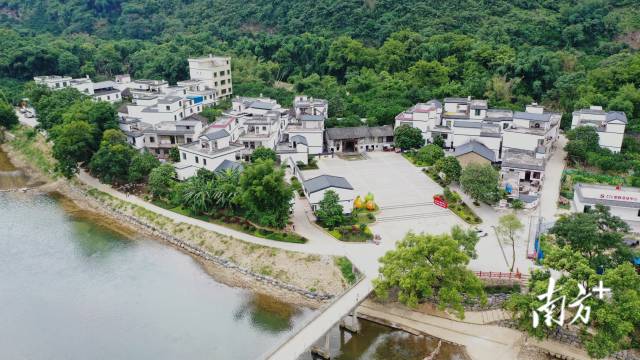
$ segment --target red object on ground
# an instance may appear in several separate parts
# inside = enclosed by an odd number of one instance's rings
[[[434,204],[443,208],[448,208],[448,203],[440,196],[437,195],[433,197],[434,203]]]

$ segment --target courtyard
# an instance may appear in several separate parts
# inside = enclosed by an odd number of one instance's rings
[[[345,177],[353,187],[356,194],[363,197],[370,191],[375,197],[375,201],[380,210],[376,215],[376,222],[370,226],[373,232],[382,238],[381,244],[376,247],[376,253],[382,254],[386,251],[394,248],[396,241],[401,240],[408,231],[436,234],[449,232],[455,224],[466,228],[470,226],[449,210],[441,208],[433,203],[433,196],[442,193],[441,187],[399,154],[390,152],[367,152],[357,156],[324,158],[318,160],[319,169],[302,171],[306,179],[325,174]],[[477,246],[478,258],[472,261],[470,265],[474,270],[491,271],[508,271],[506,256],[510,259],[510,248],[503,244],[504,252],[500,246],[493,228],[497,223],[497,218],[504,214],[494,211],[490,206],[475,209],[484,222],[478,226],[489,234],[481,239]],[[525,243],[519,244],[517,251],[517,265],[521,271],[526,270],[530,262],[525,258],[529,219],[523,219],[526,229],[521,233]],[[303,206],[304,202],[299,201],[296,206]]]

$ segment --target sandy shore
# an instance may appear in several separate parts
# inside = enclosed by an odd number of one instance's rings
[[[296,253],[264,247],[260,247],[198,228],[187,228],[182,224],[168,223],[164,221],[160,230],[171,235],[198,241],[198,246],[217,256],[222,254],[232,262],[258,273],[263,273],[300,289],[312,290],[327,294],[336,295],[342,292],[347,286],[339,270],[331,258]],[[161,238],[139,225],[114,216],[114,207],[130,216],[136,216],[136,209],[87,195],[88,188],[74,179],[70,180],[62,178],[54,179],[29,163],[21,153],[7,144],[2,144],[2,148],[15,166],[23,171],[29,179],[25,187],[57,197],[66,210],[89,218],[113,229],[130,238],[141,235],[165,242]],[[254,277],[212,262],[174,246],[193,257],[215,280],[230,286],[246,288],[261,294],[267,295],[288,303],[315,308],[321,307],[324,302],[258,280]]]

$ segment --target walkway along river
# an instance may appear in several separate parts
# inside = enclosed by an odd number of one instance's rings
[[[16,192],[0,193],[0,310],[1,323],[11,325],[0,327],[0,359],[110,359],[141,358],[166,359],[253,359],[290,334],[312,316],[312,310],[278,301],[270,297],[219,283],[209,276],[193,258],[166,245],[131,232],[100,216],[78,210],[71,202],[60,197]],[[361,334],[354,336],[343,334],[344,343],[335,342],[333,352],[341,354],[338,359],[394,359],[388,355],[392,349],[403,349],[395,359],[422,359],[435,344],[432,340],[363,321]],[[11,171],[10,177],[15,170],[0,151],[0,171]],[[13,183],[4,178],[4,188],[25,185],[26,178]]]

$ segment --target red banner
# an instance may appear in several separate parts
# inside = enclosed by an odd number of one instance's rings
[[[434,196],[434,204],[443,208],[448,208],[448,204],[442,197],[438,196]]]

